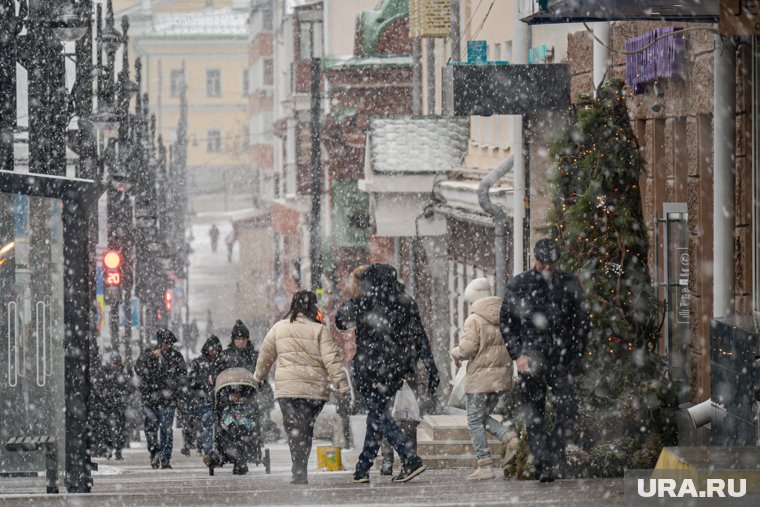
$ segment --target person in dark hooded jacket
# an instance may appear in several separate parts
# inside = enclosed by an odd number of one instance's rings
[[[424,472],[426,468],[408,439],[391,416],[391,406],[395,394],[402,386],[404,379],[413,372],[420,355],[423,337],[427,340],[414,299],[405,292],[397,279],[395,267],[383,264],[372,264],[362,272],[358,295],[342,304],[336,314],[336,326],[340,329],[356,328],[356,353],[352,364],[355,375],[356,388],[368,410],[366,434],[362,452],[359,457],[353,479],[357,483],[369,483],[369,471],[379,450],[382,437],[386,437],[401,458],[402,469],[399,475],[393,478],[392,482],[405,482]]]
[[[218,337],[211,335],[204,344],[201,350],[201,355],[190,363],[189,372],[189,382],[191,391],[196,403],[196,419],[200,422],[201,438],[204,455],[204,461],[208,461],[213,447],[213,380],[214,364],[217,358],[222,351],[222,346]]]
[[[187,372],[185,362],[181,353],[172,346],[178,340],[169,329],[161,328],[156,333],[157,345],[146,349],[140,356],[135,365],[135,372],[139,378],[145,418],[145,432],[153,468],[171,468],[170,464],[173,442],[172,428],[176,406],[187,391]]]

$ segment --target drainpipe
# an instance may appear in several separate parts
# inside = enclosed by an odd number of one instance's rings
[[[478,201],[482,209],[494,218],[495,226],[495,253],[496,275],[496,294],[500,296],[504,294],[506,286],[507,272],[506,264],[507,258],[507,225],[508,217],[503,208],[491,202],[489,193],[490,187],[497,183],[499,179],[514,168],[515,157],[510,155],[485,177],[481,181],[478,188]],[[519,207],[515,201],[515,208]]]
[[[714,53],[714,141],[713,230],[714,285],[713,300],[713,318],[722,317],[734,314],[735,200],[735,173],[736,101],[735,97],[736,85],[735,71],[736,73],[735,44],[732,38],[716,34]]]
[[[516,275],[524,271],[527,256],[525,252],[525,236],[523,232],[526,228],[526,209],[529,205],[529,198],[526,194],[526,145],[523,127],[523,116],[513,116],[513,139],[512,144],[514,160],[513,183],[513,208],[514,212],[513,221],[513,246],[512,250],[513,256],[513,274]],[[531,27],[520,20],[519,2],[514,2],[515,24],[513,46],[513,64],[527,64],[529,50],[532,43]]]
[[[593,83],[595,96],[597,90],[602,82],[607,77],[607,73],[610,63],[610,53],[609,49],[610,43],[610,22],[599,22],[592,24],[593,34],[605,44],[603,45],[595,40],[593,42]]]

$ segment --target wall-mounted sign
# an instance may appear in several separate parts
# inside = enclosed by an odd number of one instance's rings
[[[760,0],[720,0],[720,12],[719,31],[725,35],[740,36],[760,35]]]

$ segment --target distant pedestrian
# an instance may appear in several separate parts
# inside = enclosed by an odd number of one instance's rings
[[[565,466],[565,447],[572,437],[577,411],[575,376],[580,373],[590,323],[585,296],[578,279],[573,275],[558,269],[560,251],[556,242],[550,239],[540,239],[534,247],[535,267],[509,280],[500,311],[501,333],[506,343],[509,355],[515,362],[521,382],[520,389],[531,454],[541,482],[551,482],[561,474],[560,467]],[[545,409],[547,388],[552,389],[554,424],[550,435],[545,426]]]
[[[122,449],[126,447],[125,425],[128,390],[128,379],[121,358],[118,354],[112,353],[109,364],[103,367],[95,382],[96,392],[96,405],[101,409],[101,429],[100,433],[102,449],[108,459],[113,457],[117,460],[123,460]]]
[[[212,252],[215,253],[217,249],[218,242],[220,231],[216,224],[212,224],[211,228],[209,230],[209,234]]]
[[[143,351],[135,365],[135,371],[140,381],[140,389],[143,403],[145,432],[152,468],[171,468],[171,462],[173,442],[172,429],[176,406],[186,392],[186,368],[184,359],[181,353],[172,347],[177,340],[173,333],[165,328],[161,328],[156,333],[157,345]]]
[[[369,483],[369,471],[378,452],[384,435],[402,459],[402,471],[391,481],[404,483],[425,471],[426,467],[416,453],[411,443],[390,415],[394,395],[402,386],[404,381],[414,369],[419,357],[421,337],[424,333],[415,302],[403,289],[397,279],[395,267],[383,264],[371,264],[361,275],[359,296],[343,303],[337,311],[335,321],[338,329],[356,328],[356,353],[352,364],[355,375],[356,387],[368,411],[364,444],[355,469],[353,481],[359,483]]]
[[[285,319],[274,324],[263,341],[256,367],[255,377],[257,381],[264,382],[276,360],[278,365],[275,374],[275,397],[278,401],[283,415],[283,423],[287,434],[292,463],[292,484],[307,484],[307,464],[311,449],[315,422],[329,396],[329,387],[331,383],[336,387],[339,397],[343,398],[350,395],[347,379],[341,363],[340,353],[327,327],[320,321],[316,295],[309,291],[298,291],[293,297],[290,309]]]
[[[470,307],[470,314],[465,321],[463,334],[457,346],[452,349],[450,354],[459,368],[462,361],[468,361],[466,375],[464,380],[468,425],[477,460],[476,471],[469,476],[467,480],[481,480],[494,478],[493,461],[485,432],[493,434],[502,442],[505,452],[503,465],[511,463],[516,456],[518,437],[516,433],[500,423],[490,415],[504,393],[511,390],[512,376],[512,362],[507,352],[499,327],[501,299],[492,295],[488,278],[476,278],[469,283],[465,290],[464,296]]]
[[[214,362],[222,350],[221,342],[216,336],[211,335],[204,344],[201,350],[201,355],[190,363],[189,374],[189,384],[196,401],[196,416],[199,423],[204,461],[208,465],[211,459],[210,455],[213,449],[213,432],[214,420],[213,411],[214,407],[213,392],[214,388],[213,381]]]
[[[232,262],[232,257],[234,245],[237,239],[236,233],[234,229],[225,237],[225,243],[227,248],[228,258],[228,262]]]

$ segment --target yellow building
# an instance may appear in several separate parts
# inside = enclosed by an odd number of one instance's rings
[[[188,183],[191,211],[228,210],[251,207],[253,203],[253,182],[248,155],[250,143],[248,109],[248,44],[247,20],[250,13],[249,0],[118,0],[113,4],[116,16],[128,15],[130,20],[130,58],[141,57],[143,65],[143,92],[150,94],[150,111],[156,115],[157,130],[168,144],[175,140],[180,106],[179,94],[184,80],[187,86],[188,112]]]

